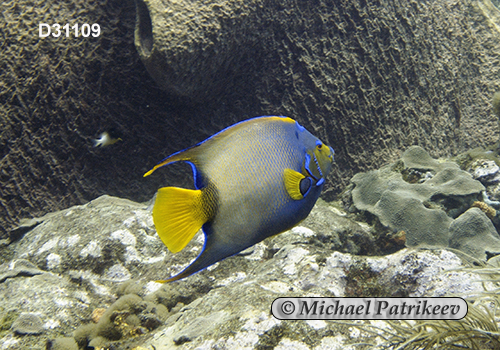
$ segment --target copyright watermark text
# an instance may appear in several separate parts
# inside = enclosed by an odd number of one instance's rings
[[[348,319],[352,320],[359,319],[384,319],[397,320],[436,319],[459,320],[466,316],[468,308],[465,300],[461,298],[329,298],[323,297],[295,298],[277,298],[272,304],[271,311],[275,318],[294,320],[302,319],[306,320],[317,319],[325,320]]]

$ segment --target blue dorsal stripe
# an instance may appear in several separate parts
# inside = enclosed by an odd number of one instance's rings
[[[258,116],[260,117],[256,117],[244,120],[236,123],[223,129],[215,134],[200,142],[195,145],[194,147],[198,146],[206,142],[224,132],[241,124],[264,118],[289,118],[285,116]],[[178,152],[179,153],[183,151]]]

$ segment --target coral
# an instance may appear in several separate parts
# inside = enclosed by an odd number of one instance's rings
[[[22,335],[33,335],[42,333],[44,331],[42,319],[38,315],[31,313],[22,313],[14,322],[11,329],[14,333]]]
[[[497,213],[497,211],[486,203],[484,202],[478,201],[474,201],[476,202],[473,202],[471,207],[476,207],[483,211],[488,217],[489,218],[492,220],[496,217]]]
[[[387,191],[382,194],[380,199],[374,207],[374,211],[378,216],[382,224],[388,227],[398,230],[404,230],[406,234],[406,246],[414,246],[424,244],[442,246],[447,246],[449,238],[448,228],[452,220],[444,211],[437,209],[429,209],[424,206],[422,200],[394,191]]]
[[[74,338],[72,337],[65,337],[63,338],[57,338],[53,340],[49,340],[47,343],[46,348],[48,350],[79,350],[78,345]]]
[[[471,256],[484,260],[492,256],[500,253],[500,241],[499,236],[492,222],[482,210],[476,207],[472,207],[450,224],[450,238],[449,247],[461,250]]]
[[[80,347],[89,346],[102,348],[115,341],[132,338],[143,335],[160,326],[168,313],[165,306],[146,300],[135,294],[126,294],[121,297],[107,309],[99,308],[94,310],[92,314],[92,319],[97,322],[93,324],[88,324],[80,327],[74,332],[74,337]],[[130,288],[130,284],[128,283],[120,289],[126,290]]]
[[[87,324],[85,325],[81,325],[73,332],[73,336],[80,348],[82,348],[86,347],[94,336],[93,336],[95,328],[95,324]]]
[[[486,188],[465,171],[459,169],[456,163],[439,161],[431,158],[421,147],[413,146],[406,150],[398,162],[385,166],[378,170],[355,175],[351,180],[354,186],[351,192],[352,204],[357,210],[366,211],[374,215],[383,226],[392,230],[405,232],[406,245],[410,247],[424,245],[459,249],[479,259],[484,259],[490,254],[500,253],[500,239],[491,221],[496,215],[496,211],[485,203],[478,201]],[[475,208],[468,210],[471,206],[481,208],[486,214]]]

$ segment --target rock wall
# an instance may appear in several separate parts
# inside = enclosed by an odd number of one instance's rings
[[[101,3],[41,1],[30,2],[21,0],[1,2],[0,25],[3,43],[0,51],[0,238],[21,219],[85,202],[103,194],[117,195],[140,201],[149,199],[158,187],[167,183],[186,185],[191,181],[184,168],[173,167],[145,180],[142,174],[167,155],[196,143],[234,122],[253,116],[282,114],[295,118],[336,150],[336,165],[327,185],[326,199],[342,189],[353,174],[393,160],[409,145],[420,144],[433,156],[446,156],[477,146],[495,142],[498,122],[491,112],[490,97],[498,88],[498,32],[490,10],[483,11],[478,5],[487,1],[350,1],[278,2],[261,0],[242,4],[212,1],[164,2],[167,17],[159,19],[160,27],[155,26],[156,11],[150,10],[152,40],[163,37],[162,50],[157,42],[149,42],[147,21],[136,34],[146,42],[139,43],[139,51],[148,70],[158,80],[156,85],[140,61],[133,43],[136,8],[132,1],[109,0]],[[103,34],[97,38],[38,38],[38,25],[42,23],[99,23]],[[93,149],[91,140],[107,129],[115,129],[124,141],[102,149]],[[149,62],[143,55],[153,55],[169,52],[168,61]],[[141,14],[153,3],[138,0]]]
[[[133,43],[135,5],[132,0],[123,2],[111,0],[102,2],[50,1],[5,1],[0,4],[0,30],[1,34],[0,63],[0,240],[21,218],[38,216],[54,210],[84,203],[102,194],[113,193],[140,200],[149,200],[160,184],[159,179],[144,182],[141,175],[164,156],[165,138],[175,132],[178,145],[193,129],[191,122],[174,111],[183,102],[167,96],[152,82],[139,59]],[[99,37],[39,37],[39,23],[80,25],[98,23],[102,29]],[[92,142],[100,133],[113,129],[124,141],[105,148],[94,148]],[[190,114],[190,108],[182,107],[186,114]],[[162,123],[151,117],[160,117]]]
[[[284,114],[295,118],[336,149],[338,166],[329,187],[339,189],[352,174],[395,158],[400,151],[411,145],[420,144],[434,156],[455,154],[472,147],[497,141],[498,122],[491,112],[490,98],[498,86],[498,32],[491,19],[498,10],[487,1],[316,1],[312,2],[255,0],[242,6],[238,3],[218,1],[173,2],[165,0],[138,0],[140,6],[136,45],[149,72],[165,90],[193,98],[198,101],[217,102],[213,114],[221,127],[240,117],[264,114]],[[151,25],[143,26],[149,20]]]

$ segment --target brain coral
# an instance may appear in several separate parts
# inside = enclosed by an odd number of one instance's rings
[[[42,333],[44,329],[43,327],[43,323],[41,319],[38,315],[31,313],[22,313],[14,322],[11,329],[14,333],[22,335],[31,335],[38,334]]]
[[[479,181],[474,180],[470,174],[462,170],[454,162],[440,162],[430,157],[421,147],[412,146],[403,155],[399,161],[385,166],[378,170],[357,174],[351,180],[354,186],[352,193],[352,202],[356,209],[369,212],[377,217],[381,224],[393,230],[405,231],[407,239],[407,246],[433,246],[457,248],[476,258],[485,259],[487,253],[500,253],[500,239],[493,225],[486,215],[478,208],[469,209],[474,201],[478,200],[485,188]]]

